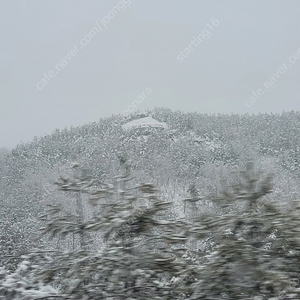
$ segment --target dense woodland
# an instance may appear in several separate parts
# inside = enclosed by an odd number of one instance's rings
[[[285,112],[281,114],[235,115],[211,115],[173,111],[162,107],[142,113],[137,112],[127,116],[116,115],[87,125],[56,131],[51,134],[34,138],[32,142],[18,145],[13,150],[0,150],[0,299],[299,299],[300,220],[298,216],[300,183],[300,112]],[[121,125],[147,115],[167,124],[168,128],[145,128],[124,131]]]

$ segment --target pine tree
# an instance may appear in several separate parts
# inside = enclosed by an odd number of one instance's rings
[[[103,246],[96,252],[88,245],[62,252],[36,251],[25,257],[16,272],[7,276],[0,289],[3,295],[8,299],[40,299],[96,299],[172,299],[181,293],[181,287],[173,287],[167,280],[175,276],[183,276],[186,267],[183,260],[178,259],[183,253],[183,246],[187,235],[184,231],[184,223],[173,220],[166,221],[160,219],[160,214],[170,208],[170,204],[159,199],[156,194],[156,190],[152,184],[141,184],[137,186],[128,186],[131,179],[128,166],[123,162],[124,172],[118,177],[116,186],[108,185],[100,189],[95,190],[89,181],[60,179],[57,184],[61,190],[78,193],[86,192],[91,195],[91,202],[97,212],[92,219],[86,220],[70,215],[62,215],[57,207],[51,207],[47,215],[43,216],[45,225],[42,229],[43,233],[53,236],[66,235],[74,233],[80,236],[93,232],[101,232],[103,236]]]
[[[258,176],[254,171],[253,164],[248,164],[246,171],[240,173],[240,181],[224,192],[219,198],[213,199],[215,204],[219,209],[219,214],[203,215],[194,223],[194,233],[196,238],[203,239],[211,235],[215,241],[215,245],[210,253],[206,254],[207,262],[201,268],[198,279],[193,285],[193,295],[190,299],[300,299],[300,289],[295,287],[294,280],[299,273],[300,227],[300,219],[297,211],[284,211],[274,203],[267,201],[265,196],[271,192],[271,178],[267,177],[263,180],[258,180]]]

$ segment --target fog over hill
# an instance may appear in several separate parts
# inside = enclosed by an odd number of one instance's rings
[[[52,134],[34,138],[32,142],[19,145],[10,151],[2,153],[0,169],[1,175],[1,201],[8,210],[13,207],[8,214],[19,217],[22,210],[31,215],[30,222],[34,222],[37,213],[44,209],[46,203],[51,199],[54,188],[52,184],[58,176],[68,171],[73,163],[77,162],[81,166],[82,170],[102,183],[109,181],[120,172],[119,158],[124,156],[129,160],[133,174],[139,181],[152,182],[167,193],[171,191],[173,197],[178,197],[178,194],[186,192],[190,184],[194,184],[205,194],[218,192],[221,182],[227,179],[230,172],[241,167],[249,160],[255,161],[260,169],[267,173],[276,172],[277,192],[280,196],[286,184],[289,192],[285,191],[284,199],[291,199],[299,188],[300,152],[299,146],[300,126],[300,112],[288,112],[280,114],[240,115],[210,115],[195,113],[174,112],[166,108],[157,108],[148,112],[150,121],[157,120],[157,124],[166,124],[165,127],[146,126],[142,127],[133,127],[129,130],[121,127],[133,121],[145,120],[145,115],[138,113],[126,117],[118,115],[103,119],[98,122],[62,130],[55,130]],[[22,218],[29,219],[22,213]]]
[[[169,0],[109,0],[93,1],[71,0],[0,0],[1,43],[0,67],[0,300],[300,300],[300,89],[299,0],[221,0],[199,1]]]
[[[173,110],[196,111],[206,113],[237,113],[280,112],[300,109],[300,93],[298,81],[300,74],[300,49],[297,29],[300,25],[298,13],[300,6],[299,0],[284,1],[280,0],[224,1],[197,1],[165,0],[155,7],[151,1],[142,2],[131,0],[109,0],[85,2],[79,0],[50,2],[15,0],[2,0],[0,8],[0,30],[3,41],[1,55],[1,72],[0,147],[5,146],[11,148],[19,143],[30,141],[33,137],[72,125],[76,126],[115,114],[119,114],[141,99],[138,109],[152,109],[157,106],[169,107]],[[147,97],[141,100],[143,92]],[[146,93],[151,89],[151,94]]]
[[[82,222],[95,214],[94,208],[89,207],[88,198],[84,191],[89,189],[88,181],[92,180],[94,189],[110,194],[117,190],[112,186],[117,186],[124,180],[124,187],[119,190],[118,195],[123,194],[129,173],[132,178],[129,184],[132,189],[141,182],[154,185],[158,188],[160,198],[172,204],[163,217],[169,220],[195,218],[200,211],[220,214],[212,200],[223,192],[224,187],[236,184],[236,180],[241,180],[251,161],[254,167],[253,171],[262,176],[272,176],[273,186],[272,197],[264,196],[267,201],[275,201],[280,207],[287,209],[292,207],[300,192],[300,151],[299,147],[300,125],[300,113],[292,111],[279,114],[264,114],[252,115],[224,114],[212,115],[174,111],[167,108],[156,108],[143,113],[137,112],[127,116],[117,115],[101,119],[97,122],[62,130],[57,129],[50,134],[34,138],[31,142],[19,145],[11,150],[0,151],[0,189],[1,213],[0,226],[2,231],[0,260],[9,268],[14,269],[20,260],[11,259],[31,251],[37,246],[54,251],[61,249],[76,249],[85,240],[74,238],[68,238],[65,243],[61,240],[48,241],[43,238],[36,239],[38,230],[48,219],[39,219],[49,205],[65,210],[67,215],[60,215],[62,219],[51,224],[56,227],[74,214],[78,217],[78,203],[76,199],[76,191],[82,191]],[[103,249],[101,233],[94,235],[93,249]],[[190,204],[183,199],[197,199],[201,196],[202,202]],[[61,193],[55,185],[55,181],[66,193]],[[126,175],[120,175],[126,163]],[[68,187],[70,179],[76,180]],[[66,224],[72,223],[71,218]],[[196,249],[198,244],[192,244]]]

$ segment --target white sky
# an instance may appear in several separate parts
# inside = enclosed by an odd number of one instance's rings
[[[0,0],[0,30],[1,34],[0,67],[0,146],[12,147],[21,141],[30,141],[33,137],[48,133],[57,128],[97,121],[102,117],[122,113],[147,87],[153,91],[134,110],[162,106],[177,110],[216,113],[240,113],[277,112],[300,109],[300,41],[299,37],[300,21],[300,0],[218,0],[103,0],[99,1],[59,0]],[[100,27],[87,44],[83,45],[81,41],[96,25],[97,19]],[[262,95],[258,95],[252,105],[245,104],[254,93],[261,88]],[[180,61],[178,57],[190,44],[189,54]],[[66,56],[66,65],[58,71],[55,66]],[[275,81],[267,88],[263,85],[272,76]],[[197,36],[201,38],[197,46],[190,41]],[[54,72],[53,78],[46,79],[44,73],[49,77],[50,70]]]

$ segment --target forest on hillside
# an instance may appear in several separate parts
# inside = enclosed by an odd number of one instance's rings
[[[0,299],[283,299],[299,299],[299,241],[300,141],[300,112],[286,112],[279,114],[238,115],[187,113],[160,107],[144,113],[136,112],[128,116],[116,115],[87,125],[55,131],[51,134],[35,138],[30,143],[20,144],[12,150],[0,150],[0,268]],[[146,116],[167,124],[167,128],[139,128],[124,130],[121,125]]]

